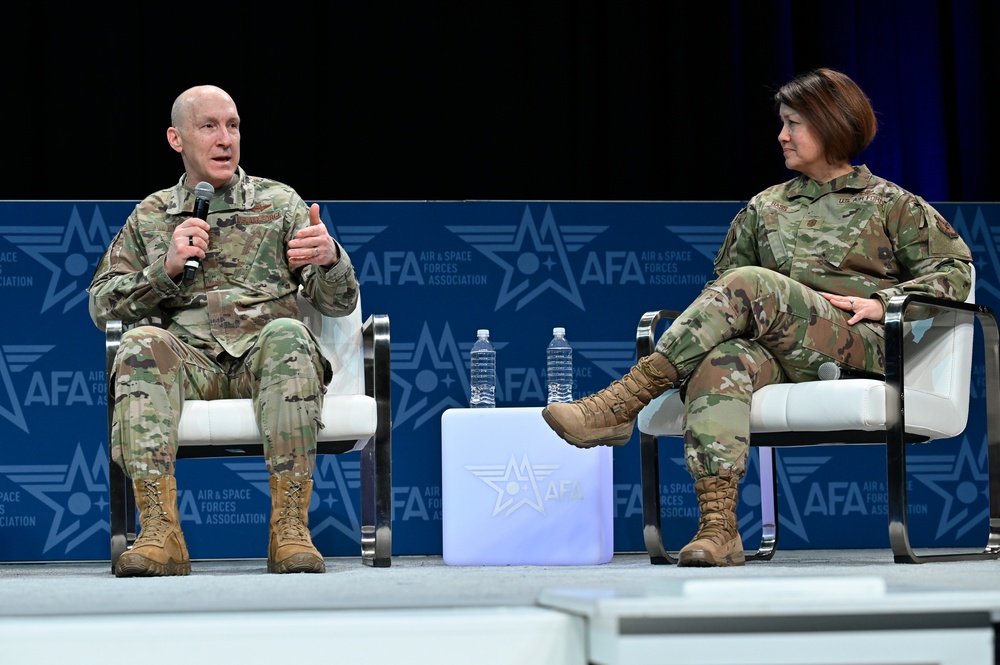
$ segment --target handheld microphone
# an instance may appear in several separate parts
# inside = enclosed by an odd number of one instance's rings
[[[214,194],[214,189],[211,184],[203,181],[197,184],[195,188],[195,200],[193,216],[200,219],[206,220],[208,213],[211,199]],[[200,267],[200,260],[196,257],[191,257],[185,262],[184,273],[184,279],[187,281],[193,280],[195,275],[196,270]]]
[[[871,379],[881,381],[885,381],[885,375],[858,369],[840,364],[832,361],[822,363],[818,369],[819,380],[857,379]]]

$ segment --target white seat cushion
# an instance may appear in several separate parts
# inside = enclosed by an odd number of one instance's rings
[[[885,384],[881,381],[866,379],[841,380],[775,384],[766,386],[754,393],[751,408],[751,433],[764,433],[798,431],[882,430],[886,427]],[[905,392],[906,412],[906,428],[909,433],[937,439],[959,435],[965,428],[968,412],[957,408],[955,401],[924,391],[906,388]],[[641,432],[658,436],[682,436],[684,431],[684,407],[677,390],[671,390],[653,401],[639,413],[638,427]]]
[[[354,311],[343,317],[322,317],[304,298],[299,297],[299,306],[303,319],[316,335],[333,369],[333,379],[327,387],[322,416],[323,427],[318,434],[318,441],[344,441],[357,440],[356,451],[375,434],[377,424],[376,399],[365,394],[361,309],[360,298]],[[261,444],[262,440],[250,399],[223,399],[211,401],[185,400],[179,427],[179,445],[216,445],[222,447]]]
[[[179,428],[179,445],[208,445],[231,446],[258,444],[262,442],[250,399],[225,399],[212,401],[196,400],[185,400]],[[366,395],[327,395],[324,400],[323,419],[324,428],[319,432],[318,440],[325,441],[366,440],[375,434],[377,424],[375,399]]]

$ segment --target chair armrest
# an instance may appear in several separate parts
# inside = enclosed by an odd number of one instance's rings
[[[657,326],[662,319],[675,319],[682,312],[674,310],[653,310],[645,313],[641,318],[637,328],[636,337],[637,360],[642,358],[651,354],[655,348],[656,340],[656,330]]]
[[[375,399],[380,413],[378,428],[383,426],[382,413],[388,414],[391,410],[390,338],[389,317],[383,314],[371,314],[362,325],[362,335],[364,359],[365,383],[365,391],[367,395]]]
[[[125,328],[121,320],[108,320],[105,327],[106,345],[106,375],[105,375],[109,390],[107,394],[110,403],[113,397],[111,390],[111,378],[116,354],[121,342],[121,338]]]
[[[895,392],[901,396],[904,384],[903,374],[906,333],[904,323],[931,318],[942,312],[967,313],[976,317],[980,322],[986,343],[987,367],[996,361],[996,351],[1000,335],[995,315],[990,308],[984,305],[957,301],[917,294],[905,294],[890,298],[885,314],[886,381],[888,392]]]

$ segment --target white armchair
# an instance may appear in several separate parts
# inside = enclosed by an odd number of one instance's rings
[[[372,314],[362,324],[360,299],[352,314],[341,317],[324,317],[301,296],[298,300],[301,317],[319,338],[324,353],[333,366],[334,375],[325,395],[322,419],[325,427],[318,434],[318,454],[333,454],[360,451],[361,475],[361,554],[363,563],[376,567],[388,567],[391,563],[391,428],[389,321],[386,315]],[[178,458],[263,455],[263,445],[250,399],[186,400],[179,425]],[[110,494],[111,556],[112,571],[120,555],[131,547],[137,535],[135,503],[130,480],[116,463],[109,461]],[[110,433],[114,401],[113,384],[110,380],[113,361],[124,329],[120,321],[108,321],[106,328],[106,355],[108,383],[108,429]]]
[[[886,380],[856,378],[769,385],[754,393],[751,405],[751,445],[758,448],[761,489],[762,533],[758,551],[747,553],[747,559],[770,559],[776,550],[778,531],[775,447],[834,444],[881,444],[886,445],[889,537],[896,564],[948,560],[993,559],[1000,557],[1000,338],[996,319],[990,308],[974,304],[975,275],[973,271],[973,290],[965,304],[921,296],[899,296],[891,299],[886,312]],[[975,325],[977,319],[983,332],[986,375],[987,418],[988,480],[985,490],[989,497],[989,534],[984,551],[919,554],[911,547],[907,522],[906,444],[955,437],[964,431],[968,419]],[[638,416],[645,544],[653,564],[675,563],[677,559],[664,548],[661,525],[658,438],[684,436],[684,406],[677,390],[672,390],[652,401]],[[645,313],[637,329],[637,351],[639,358],[653,352],[658,322],[676,317],[679,312],[664,310]]]

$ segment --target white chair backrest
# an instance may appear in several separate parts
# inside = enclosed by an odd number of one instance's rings
[[[945,399],[952,404],[955,413],[968,413],[975,327],[974,314],[963,312],[949,312],[940,314],[932,319],[914,321],[906,325],[904,384],[907,392],[922,392]],[[966,302],[975,303],[975,271],[973,267],[971,290]]]
[[[299,310],[303,320],[318,338],[324,354],[333,366],[333,377],[327,389],[328,395],[365,395],[364,372],[364,359],[362,333],[362,312],[360,294],[354,310],[349,315],[338,317],[322,316],[300,293],[298,299]]]

